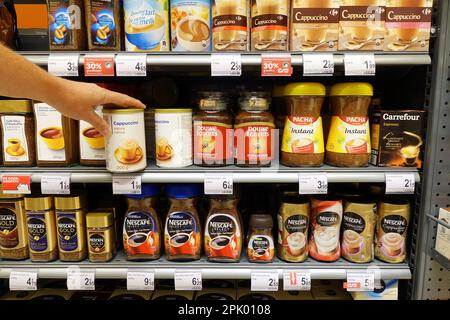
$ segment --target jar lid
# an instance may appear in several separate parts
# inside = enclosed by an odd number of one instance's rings
[[[198,101],[198,105],[201,110],[226,110],[227,106],[228,99],[224,93],[222,92],[201,92],[199,95],[200,97]]]
[[[268,214],[251,214],[249,224],[251,228],[264,228],[271,229],[273,226],[273,221],[272,217]]]
[[[362,82],[356,82],[352,83],[342,83],[336,84],[332,86],[330,92],[330,96],[373,96],[373,88],[371,84]]]
[[[258,110],[262,111],[267,110],[269,109],[270,101],[271,101],[269,93],[265,92],[248,92],[241,94],[241,95],[239,99],[239,104],[242,110]]]
[[[31,100],[0,100],[0,113],[31,113],[32,111],[32,104]]]
[[[320,83],[310,82],[301,82],[297,83],[291,83],[285,86],[284,89],[283,95],[286,96],[325,96],[326,92],[326,90],[325,86]]]
[[[86,226],[89,228],[97,228],[108,227],[112,225],[113,225],[114,221],[113,213],[111,212],[91,212],[86,215]]]
[[[280,97],[284,96],[284,92],[285,86],[283,85],[277,85],[275,86],[274,87],[272,93],[272,97]]]
[[[192,198],[197,196],[201,194],[201,185],[199,184],[167,184],[165,188],[165,192],[167,196],[172,198],[179,199]]]
[[[36,195],[37,196],[32,195],[34,196],[26,196],[24,200],[25,208],[27,210],[48,210],[53,208],[53,205],[54,201],[52,196]]]
[[[139,113],[143,113],[145,109],[135,108],[125,108],[111,107],[107,106],[109,107],[103,107],[102,113],[103,111],[104,115],[105,113],[110,114],[122,114]]]
[[[192,109],[188,108],[179,108],[167,109],[163,109],[155,108],[155,113],[191,113],[192,115]]]
[[[130,194],[126,196],[129,198],[140,199],[148,197],[153,197],[159,195],[160,191],[160,187],[158,184],[154,184],[146,183],[141,185],[141,194]]]
[[[22,194],[4,194],[2,189],[2,185],[0,183],[0,199],[19,199],[24,197],[24,195]]]
[[[84,196],[78,195],[80,196],[58,196],[54,198],[55,209],[58,210],[75,210],[83,208],[86,206],[86,199]]]

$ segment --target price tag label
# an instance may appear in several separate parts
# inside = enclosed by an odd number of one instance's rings
[[[328,185],[327,174],[322,172],[323,173],[299,173],[299,194],[327,194],[328,190]]]
[[[302,54],[303,60],[303,76],[332,76],[334,73],[334,61],[333,54],[323,53],[319,54]]]
[[[95,272],[69,272],[67,276],[67,286],[68,290],[95,290]]]
[[[154,274],[153,272],[145,271],[128,271],[127,274],[127,290],[136,290],[153,291],[154,289]]]
[[[14,271],[10,273],[9,282],[9,287],[11,291],[36,291],[37,289],[37,272],[16,272]]]
[[[252,272],[251,277],[251,291],[278,291],[279,282],[278,275],[278,271],[274,270],[274,271],[267,270],[269,271],[261,272]]]
[[[386,194],[414,194],[415,188],[415,179],[414,174],[410,173],[400,174],[393,174],[385,173],[386,189]]]
[[[344,288],[346,288],[348,292],[355,291],[374,291],[374,274],[372,273],[355,273],[351,272],[353,273],[347,273],[347,281],[348,282],[344,283]]]
[[[114,55],[96,56],[98,55],[86,55],[84,58],[84,76],[91,76],[114,77],[115,73]]]
[[[146,54],[118,54],[115,61],[116,63],[116,73],[118,77],[144,77],[147,75]]]
[[[291,54],[262,54],[261,56],[262,60],[261,65],[261,76],[291,76],[293,71],[291,63]]]
[[[141,176],[121,176],[113,175],[113,194],[141,194],[141,190],[142,180]]]
[[[70,194],[70,174],[65,174],[63,175],[42,175],[41,180],[41,190],[42,194]]]
[[[231,195],[233,194],[233,178],[232,174],[224,175],[214,175],[206,174],[204,181],[204,191],[206,195],[214,195],[218,194]]]
[[[375,57],[373,53],[367,53],[355,54],[344,54],[345,76],[374,76],[376,69]]]
[[[48,72],[56,76],[67,77],[79,77],[79,63],[78,65],[79,58],[79,54],[50,54],[48,60]]]
[[[31,176],[27,175],[2,175],[2,192],[5,194],[30,194],[31,192],[30,184],[31,182]]]
[[[241,55],[239,54],[211,54],[211,76],[241,76],[242,72]]]
[[[288,291],[310,291],[311,289],[311,276],[309,272],[299,271],[292,271],[288,272],[283,273],[283,290]]]
[[[195,291],[202,290],[202,274],[199,270],[194,272],[175,272],[175,290]]]

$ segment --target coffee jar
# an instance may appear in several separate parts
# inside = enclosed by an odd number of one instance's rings
[[[273,226],[273,220],[271,215],[267,214],[251,214],[249,222],[249,230],[247,246],[247,259],[251,262],[272,262],[274,257],[275,250],[272,230]]]
[[[24,201],[26,213],[28,233],[30,256],[31,261],[36,262],[45,262],[52,261],[58,258],[57,234],[56,225],[56,216],[54,208],[54,201],[52,196],[36,195],[25,197]]]
[[[29,100],[0,100],[0,118],[1,140],[3,164],[5,166],[33,166],[36,160],[34,122],[32,107],[32,102]]]
[[[110,212],[91,212],[86,215],[87,237],[89,257],[89,261],[94,262],[108,262],[116,255],[116,245],[114,225],[114,218],[113,213],[109,211]]]

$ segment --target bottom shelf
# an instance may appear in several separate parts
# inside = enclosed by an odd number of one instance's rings
[[[274,263],[263,264],[251,263],[244,257],[237,263],[218,263],[208,262],[203,256],[199,261],[185,262],[176,262],[168,261],[163,257],[158,260],[153,261],[137,262],[127,261],[122,251],[112,261],[105,263],[94,263],[87,261],[75,263],[57,261],[45,263],[35,263],[28,260],[22,261],[12,261],[0,260],[0,278],[9,278],[10,271],[33,270],[38,271],[38,277],[45,279],[62,279],[66,278],[68,268],[79,268],[86,271],[95,271],[97,279],[126,279],[128,269],[142,269],[153,270],[155,274],[155,279],[173,279],[176,271],[187,271],[191,270],[202,271],[202,279],[250,279],[252,271],[277,270],[281,279],[284,271],[299,270],[310,272],[312,279],[346,279],[348,271],[364,271],[373,270],[376,278],[387,280],[394,279],[411,279],[411,271],[407,263],[395,264],[385,263],[377,260],[367,264],[358,264],[349,262],[343,259],[335,262],[319,262],[310,258],[303,263],[290,263],[275,259]]]

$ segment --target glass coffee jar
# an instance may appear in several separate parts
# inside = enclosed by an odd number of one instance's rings
[[[274,149],[274,138],[275,120],[273,114],[269,111],[270,101],[269,93],[264,92],[248,92],[241,95],[239,100],[240,110],[235,119],[234,133],[235,143],[235,161],[237,166],[250,167],[262,167],[271,165],[273,149]]]
[[[250,217],[247,250],[247,257],[250,262],[259,262],[257,263],[271,262],[273,261],[275,249],[274,248],[274,243],[272,230],[273,226],[273,220],[271,215],[267,214],[252,214]]]
[[[232,128],[232,118],[231,114],[227,109],[228,100],[224,93],[220,92],[201,92],[198,104],[199,109],[193,118],[194,164],[202,166],[212,167],[223,166],[232,163],[233,133]]]

